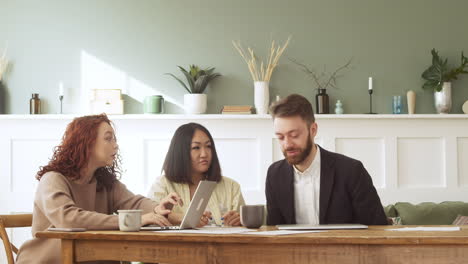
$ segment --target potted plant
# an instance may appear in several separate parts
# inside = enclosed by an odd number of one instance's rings
[[[252,78],[254,82],[254,103],[257,114],[267,114],[269,103],[269,83],[273,72],[278,64],[280,58],[284,51],[287,47],[291,38],[290,36],[282,47],[275,44],[275,41],[272,42],[268,59],[265,63],[262,61],[257,63],[257,57],[252,48],[248,47],[248,54],[243,48],[240,41],[232,41],[233,45],[247,64]]]
[[[166,74],[171,76],[179,82],[189,93],[184,95],[184,105],[186,113],[191,114],[201,114],[206,112],[207,106],[207,99],[206,94],[203,94],[209,83],[214,79],[222,75],[218,73],[214,73],[215,68],[200,69],[197,65],[189,65],[189,71],[179,65],[178,67],[184,75],[187,81],[187,85],[179,78],[174,75],[175,74],[167,73]]]
[[[461,63],[459,67],[450,69],[447,64],[448,60],[447,59],[443,60],[438,54],[437,50],[433,49],[431,50],[432,58],[432,65],[427,68],[421,75],[425,82],[422,87],[424,89],[434,91],[435,106],[438,113],[450,113],[452,103],[451,98],[451,81],[459,79],[456,77],[460,74],[467,74],[468,62],[468,58],[464,56],[463,51],[461,54]]]
[[[341,66],[335,69],[333,73],[330,74],[325,71],[325,66],[323,72],[319,72],[314,70],[303,64],[293,59],[290,59],[293,63],[297,65],[308,75],[312,78],[315,83],[317,88],[316,100],[316,114],[329,114],[329,103],[328,96],[326,93],[326,88],[331,87],[337,89],[336,82],[337,78],[340,77],[339,72],[349,67],[352,61],[352,57],[348,62]]]

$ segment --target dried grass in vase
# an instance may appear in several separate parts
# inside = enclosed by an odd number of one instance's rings
[[[254,51],[249,47],[247,47],[247,53],[243,48],[240,41],[232,41],[233,45],[242,57],[248,66],[251,76],[254,82],[261,81],[269,82],[271,78],[273,72],[276,67],[281,56],[288,45],[291,38],[289,36],[287,40],[283,46],[276,46],[275,42],[273,39],[271,46],[268,61],[266,65],[262,60],[259,67]]]
[[[6,53],[7,49],[5,48],[1,57],[0,58],[0,81],[2,81],[2,79],[7,69],[8,63],[9,63],[7,59],[6,58]]]

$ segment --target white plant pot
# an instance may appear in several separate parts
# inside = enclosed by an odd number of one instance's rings
[[[258,82],[254,82],[254,105],[256,109],[256,113],[259,114],[266,114],[268,113],[269,101],[269,82],[261,81],[256,81]]]
[[[448,114],[451,110],[452,105],[451,92],[451,83],[449,82],[444,82],[442,88],[443,89],[439,92],[434,92],[435,106],[437,113],[442,114]]]
[[[184,106],[186,114],[202,114],[206,112],[207,106],[207,95],[205,94],[185,94],[184,97]]]

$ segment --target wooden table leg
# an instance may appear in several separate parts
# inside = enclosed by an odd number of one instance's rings
[[[77,263],[74,261],[74,240],[70,240],[62,239],[61,245],[62,249],[62,264],[73,264]]]

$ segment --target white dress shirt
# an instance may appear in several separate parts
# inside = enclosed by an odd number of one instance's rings
[[[310,166],[305,171],[301,172],[294,166],[294,194],[295,212],[296,224],[305,224],[318,225],[319,223],[320,177],[321,164],[320,149],[317,145],[317,152]]]

